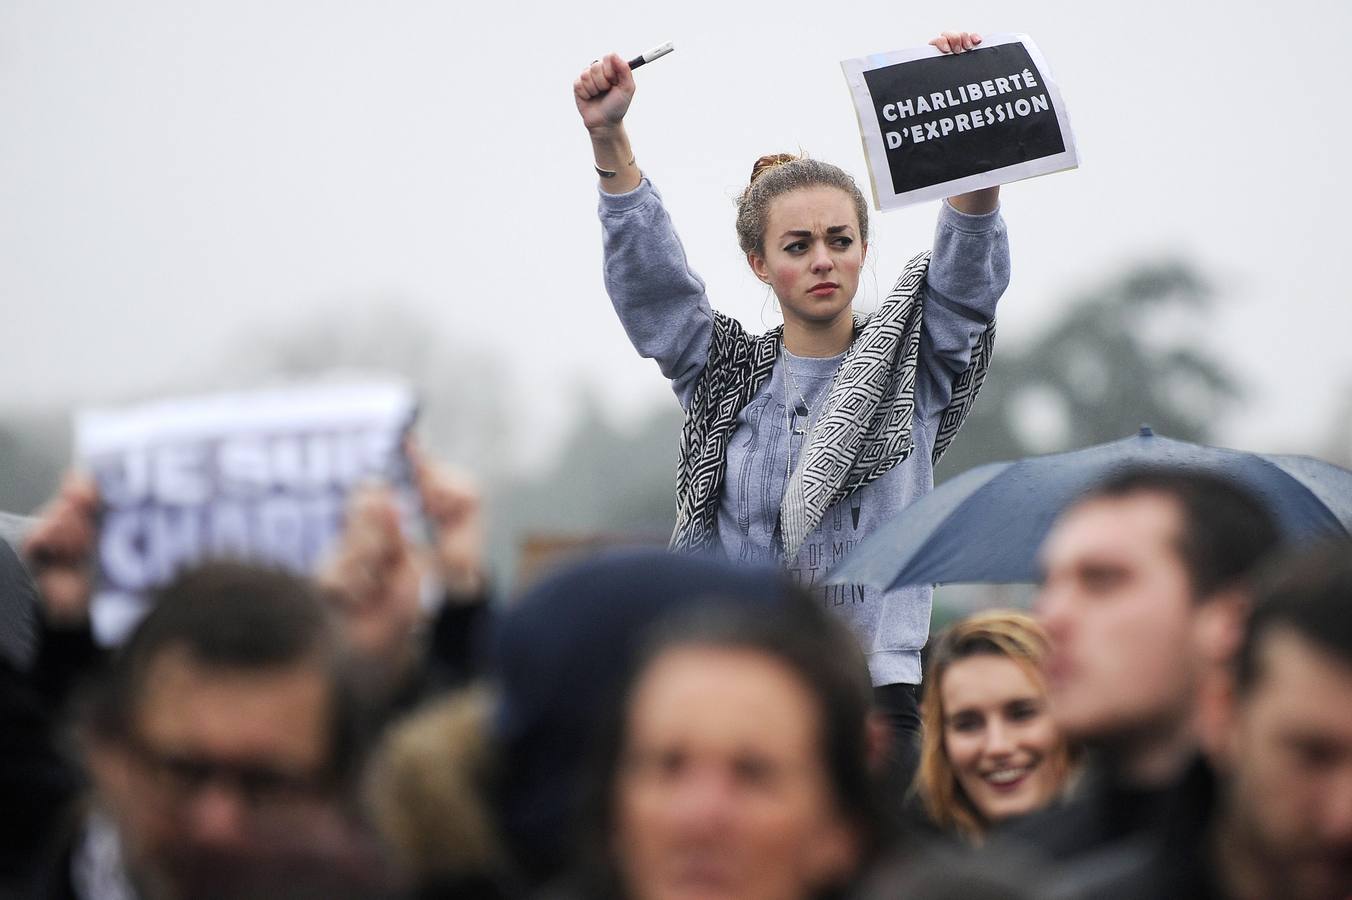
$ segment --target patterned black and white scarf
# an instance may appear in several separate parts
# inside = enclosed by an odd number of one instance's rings
[[[779,520],[784,558],[791,560],[830,507],[907,459],[913,448],[912,421],[923,312],[922,294],[929,262],[928,251],[912,259],[891,292],[871,317],[855,322],[855,338],[832,382],[807,446],[787,483]],[[695,388],[681,435],[677,488],[677,520],[670,544],[672,550],[695,551],[707,549],[717,544],[717,515],[726,467],[727,451],[739,414],[771,376],[781,345],[782,325],[759,336],[749,335],[737,321],[716,312],[708,362]],[[993,347],[994,323],[982,333],[968,366],[956,380],[935,437],[932,461],[937,462],[963,423],[986,375]]]

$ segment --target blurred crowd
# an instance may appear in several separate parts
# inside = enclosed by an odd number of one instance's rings
[[[1043,579],[1032,611],[986,610],[933,636],[926,656],[920,746],[877,709],[863,650],[841,620],[777,571],[645,549],[614,550],[562,565],[508,599],[496,598],[485,560],[481,499],[463,475],[414,456],[427,534],[410,537],[390,489],[372,485],[351,497],[343,538],[319,571],[306,576],[229,560],[187,568],[154,594],[148,614],[120,647],[99,647],[89,627],[100,509],[96,485],[73,474],[35,518],[0,521],[0,713],[0,896],[132,900],[204,898],[1118,898],[1351,898],[1352,885],[1352,545],[1288,546],[1260,501],[1216,477],[1150,468],[1121,472],[1062,512],[1041,550]]]

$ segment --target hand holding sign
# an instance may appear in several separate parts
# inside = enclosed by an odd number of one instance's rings
[[[37,521],[24,542],[23,550],[26,561],[33,574],[42,599],[44,616],[49,624],[60,627],[80,625],[88,620],[94,579],[94,565],[98,536],[96,519],[100,503],[96,484],[90,476],[68,471],[58,493],[39,512]]]
[[[981,215],[990,213],[999,206],[999,185],[949,197],[948,203],[959,211],[969,215]],[[943,53],[960,54],[973,49],[982,43],[982,37],[974,32],[944,32],[927,43]]]
[[[342,534],[335,552],[320,569],[319,578],[337,601],[350,642],[376,678],[386,689],[399,685],[418,658],[417,637],[423,618],[424,587],[439,584],[446,602],[480,602],[485,588],[483,527],[480,494],[468,475],[427,459],[411,438],[406,444],[424,510],[432,527],[431,547],[418,547],[401,525],[401,514],[396,495],[384,485],[368,484],[355,493],[348,504]]]
[[[925,46],[841,62],[855,101],[877,206],[886,209],[971,191],[1075,167],[1079,161],[1063,101],[1038,48],[1026,35],[1008,35],[987,39],[951,31]]]
[[[400,679],[414,657],[411,638],[421,620],[420,593],[421,576],[413,544],[403,532],[399,507],[394,493],[384,486],[367,485],[355,492],[349,500],[337,551],[320,569],[318,577],[338,603],[349,642],[360,658],[375,666],[374,673],[387,687]]]
[[[966,32],[944,32],[927,43],[944,53],[950,53],[959,54],[973,49],[981,43],[982,39],[979,34]]]
[[[428,459],[414,442],[410,441],[407,450],[414,464],[414,475],[425,514],[433,528],[432,567],[450,599],[474,599],[485,588],[485,534],[480,493],[472,478],[465,473]]]

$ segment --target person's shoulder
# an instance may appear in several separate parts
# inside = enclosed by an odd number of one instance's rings
[[[935,822],[926,809],[923,801],[914,790],[907,790],[900,804],[896,818],[895,829],[902,837],[905,844],[932,847],[969,847],[970,843],[964,839],[956,829],[944,827]]]
[[[1065,799],[1042,810],[1001,823],[997,830],[998,838],[1032,845],[1053,859],[1067,859],[1094,854],[1117,845],[1128,845],[1140,839],[1152,841],[1180,826],[1179,817],[1197,801],[1190,799],[1195,790],[1189,777],[1161,787],[1139,788],[1116,783],[1105,770],[1091,764]],[[1191,821],[1197,817],[1189,812],[1186,817]]]
[[[1110,843],[1131,829],[1121,807],[1121,791],[1114,790],[1107,775],[1092,763],[1078,775],[1071,790],[1058,801],[1047,807],[1000,823],[993,835],[999,839],[1036,847],[1040,852],[1053,859],[1066,859],[1087,853]]]
[[[1144,897],[1187,897],[1202,900],[1220,895],[1204,844],[1214,782],[1211,771],[1199,762],[1175,785],[1153,790],[1132,790],[1112,787],[1101,780],[1063,804],[1002,824],[991,846],[1016,846],[1034,850],[1046,860],[1048,889],[1059,896],[1091,896],[1098,900]]]

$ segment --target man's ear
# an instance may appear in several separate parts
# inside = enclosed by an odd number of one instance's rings
[[[770,284],[770,280],[768,270],[764,258],[754,251],[751,251],[746,254],[747,261],[749,266],[757,278],[766,284]]]
[[[1248,595],[1238,589],[1228,589],[1220,592],[1206,600],[1198,611],[1195,630],[1196,649],[1202,659],[1209,665],[1229,666],[1239,649],[1251,604]]]
[[[1234,661],[1242,641],[1246,621],[1251,605],[1249,597],[1239,589],[1228,589],[1206,599],[1198,611],[1194,628],[1195,652],[1202,664],[1197,687],[1196,725],[1200,746],[1216,767],[1224,771],[1232,766],[1236,757],[1238,736],[1237,707],[1240,701],[1235,680]]]

